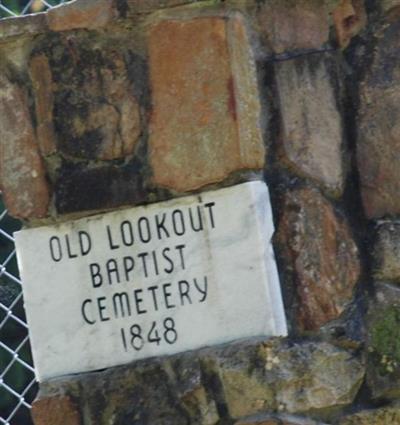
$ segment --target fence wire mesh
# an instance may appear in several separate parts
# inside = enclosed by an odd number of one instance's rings
[[[29,14],[35,13],[42,12],[57,5],[62,4],[67,2],[67,0],[0,0],[0,18],[13,17]]]
[[[20,228],[20,222],[9,217],[0,197],[0,424],[9,425],[26,425],[31,424],[29,413],[30,404],[36,392],[36,383],[30,349],[28,332],[28,328],[23,308],[22,289],[17,266],[13,232]]]
[[[27,324],[23,307],[22,288],[17,266],[13,233],[20,228],[20,222],[11,218],[4,206],[0,192],[0,425],[33,425],[29,412],[33,400],[37,391],[37,386],[31,354]],[[6,18],[41,12],[60,4],[68,2],[65,0],[0,0],[0,20]]]

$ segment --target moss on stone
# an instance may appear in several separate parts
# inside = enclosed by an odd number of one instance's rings
[[[400,363],[400,306],[391,306],[384,310],[375,321],[371,329],[370,351],[371,351],[375,359],[379,362],[380,368],[380,372],[385,373],[391,373]]]

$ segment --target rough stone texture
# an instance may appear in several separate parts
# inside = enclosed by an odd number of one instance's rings
[[[381,0],[380,5],[382,11],[385,12],[389,12],[393,9],[400,6],[400,1],[398,0]]]
[[[316,421],[309,419],[302,419],[298,418],[290,417],[284,415],[279,417],[260,419],[249,419],[241,421],[235,422],[235,425],[322,425],[322,423],[317,423]]]
[[[56,208],[59,214],[69,213],[93,210],[102,210],[114,208],[124,205],[140,204],[147,200],[150,194],[148,189],[145,185],[145,172],[140,162],[133,160],[121,166],[115,165],[108,165],[95,168],[87,168],[79,164],[73,165],[66,163],[61,165],[59,169],[58,181],[55,186],[55,202]]]
[[[37,120],[39,124],[38,131],[41,147],[46,154],[53,152],[55,142],[61,154],[78,158],[108,160],[126,157],[133,153],[141,131],[141,123],[139,103],[135,95],[135,90],[128,74],[124,53],[109,45],[99,45],[91,39],[85,36],[74,38],[58,36],[48,38],[30,60],[30,73],[35,93]],[[53,140],[52,119],[54,124],[56,141]],[[47,93],[41,88],[47,83]]]
[[[141,424],[162,425],[183,425],[188,423],[189,417],[193,424],[206,425],[216,425],[219,419],[216,408],[215,401],[211,399],[204,389],[198,360],[182,357],[178,359],[166,360],[159,362],[157,360],[137,363],[130,368],[120,368],[99,374],[83,375],[81,380],[82,390],[81,396],[86,402],[86,411],[92,423],[108,425],[111,419],[115,425],[137,425]]]
[[[103,27],[107,24],[114,18],[115,14],[112,1],[106,0],[96,0],[95,2],[90,0],[80,0],[74,2],[71,4],[62,5],[51,10],[46,14],[49,30],[54,31],[61,31],[79,29],[94,29]]]
[[[30,70],[30,77],[32,81],[35,103],[37,123],[36,133],[41,152],[44,156],[52,154],[56,151],[55,135],[53,121],[53,106],[54,104],[53,93],[51,89],[52,81],[52,76],[50,67],[47,58],[43,55],[38,55],[31,59]]]
[[[385,26],[382,32],[378,34],[377,44],[374,50],[372,62],[361,85],[360,92],[360,104],[357,149],[357,158],[361,182],[362,196],[366,214],[370,218],[400,214],[400,199],[398,195],[400,191],[400,127],[398,118],[400,114],[400,40],[398,36],[400,29],[400,20],[396,19],[391,25]]]
[[[400,424],[400,407],[388,407],[374,410],[369,410],[363,411],[353,415],[351,415],[341,420],[340,425],[396,425]]]
[[[66,396],[55,396],[42,399],[37,399],[33,404],[31,414],[36,425],[81,425],[81,418],[77,407],[70,397]]]
[[[374,275],[377,280],[387,280],[395,282],[400,282],[400,223],[396,222],[384,222],[378,224],[376,231],[376,235],[373,253],[374,263]]]
[[[9,81],[4,74],[0,72],[0,181],[5,203],[11,215],[20,218],[38,218],[46,216],[50,198],[49,189],[42,161],[38,149],[28,107],[28,99],[25,90]]]
[[[337,216],[329,202],[323,198],[317,190],[305,188],[290,191],[285,194],[283,202],[283,212],[280,218],[276,239],[281,254],[282,254],[290,281],[294,283],[297,296],[297,304],[295,308],[295,323],[301,330],[315,330],[329,321],[338,318],[351,300],[354,287],[359,277],[360,269],[357,247],[353,240],[348,226],[345,221]]]
[[[264,161],[264,150],[258,121],[260,109],[254,66],[244,24],[240,16],[226,20],[221,18],[204,18],[182,21],[164,21],[151,28],[149,41],[150,73],[153,109],[150,130],[150,154],[155,184],[179,191],[187,191],[220,181],[236,170],[262,168]]]
[[[222,385],[225,399],[230,415],[234,418],[260,413],[264,411],[307,412],[311,410],[316,411],[330,407],[348,404],[352,402],[362,381],[364,373],[364,367],[351,354],[325,343],[312,343],[290,344],[277,340],[272,340],[258,346],[241,348],[233,347],[217,359],[217,369]]]
[[[400,396],[400,291],[398,287],[383,283],[378,283],[376,286],[375,298],[370,300],[367,319],[368,335],[368,355],[367,382],[373,399],[398,399]]]
[[[336,97],[338,90],[336,77],[337,73],[335,57],[325,54],[317,54],[276,63],[275,68],[282,124],[280,140],[280,149],[281,161],[300,175],[308,177],[314,180],[328,191],[338,195],[342,193],[344,184],[344,173],[342,161],[342,121],[339,111]]]
[[[343,406],[352,402],[364,377],[364,367],[355,355],[326,343],[303,342],[298,344],[276,338],[268,341],[258,340],[244,341],[223,346],[198,350],[195,355],[189,352],[165,358],[150,359],[95,373],[78,375],[69,379],[51,381],[41,385],[42,396],[53,393],[55,388],[80,399],[85,413],[85,424],[113,425],[215,425],[223,423],[233,423],[233,419],[244,421],[243,415],[254,415],[260,412],[270,411],[269,420],[276,419],[271,425],[316,425],[313,421],[288,415],[289,412],[304,412],[313,411],[314,417],[320,410],[335,406]],[[258,424],[262,418],[249,422]],[[279,410],[279,415],[270,414]]]
[[[343,48],[347,47],[353,37],[361,31],[365,26],[367,22],[367,16],[364,7],[364,0],[341,0],[339,4],[333,12],[333,18],[337,36],[337,40],[340,47]]]
[[[261,417],[251,419],[241,420],[235,423],[234,425],[324,425],[320,422],[317,422],[311,419],[301,418],[285,415],[281,415],[277,416],[277,415],[265,417],[263,414],[264,419],[260,418]]]
[[[257,12],[258,25],[267,45],[274,53],[278,54],[300,50],[321,50],[328,41],[329,35],[329,10],[326,2],[318,0],[282,0],[278,1],[272,1],[260,2],[260,8]]]

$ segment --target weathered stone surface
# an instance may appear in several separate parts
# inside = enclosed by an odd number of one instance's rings
[[[39,153],[28,107],[28,99],[24,89],[10,82],[4,75],[0,74],[0,181],[5,203],[11,215],[20,218],[37,218],[46,216],[50,197],[49,189],[42,160]]]
[[[30,77],[32,81],[33,91],[35,98],[35,104],[37,124],[36,132],[39,145],[42,155],[50,155],[56,151],[56,147],[53,120],[53,109],[54,103],[52,87],[52,75],[48,60],[45,55],[38,55],[33,57],[30,64]]]
[[[20,36],[24,36],[38,34],[46,31],[47,27],[46,16],[43,14],[34,15],[15,17],[2,19],[0,25],[0,39],[4,40],[8,38]]]
[[[308,177],[314,180],[324,188],[335,195],[342,193],[345,179],[342,161],[342,126],[341,117],[338,109],[336,72],[337,72],[335,57],[327,54],[317,54],[276,63],[275,68],[282,123],[280,146],[281,161],[300,175]]]
[[[263,168],[264,154],[259,122],[260,106],[253,60],[243,21],[240,17],[226,19],[218,18],[203,18],[181,21],[164,21],[157,24],[151,29],[149,41],[150,69],[153,109],[150,131],[150,154],[155,184],[179,191],[187,191],[220,181],[236,170]]]
[[[378,224],[376,231],[376,238],[373,252],[374,266],[374,275],[376,279],[383,280],[387,280],[396,282],[400,282],[400,222],[384,222]]]
[[[357,157],[360,176],[363,202],[366,214],[370,218],[376,218],[400,213],[400,160],[400,127],[398,118],[400,114],[400,39],[398,35],[400,31],[400,20],[396,19],[391,25],[385,26],[383,30],[378,36],[373,59],[360,88],[360,106],[358,126]]]
[[[225,399],[230,415],[235,418],[251,415],[265,411],[306,412],[311,410],[315,411],[335,406],[345,405],[352,402],[362,381],[364,374],[364,369],[360,362],[349,353],[334,347],[326,343],[311,343],[291,344],[275,339],[258,346],[228,349],[218,358],[216,367],[222,384]]]
[[[279,1],[268,1],[261,3],[257,13],[258,23],[261,33],[264,37],[267,45],[273,52],[278,54],[300,50],[321,50],[328,41],[329,35],[329,10],[326,2],[318,0],[281,0]]]
[[[219,420],[215,403],[204,389],[198,360],[182,357],[178,360],[161,362],[156,360],[137,363],[130,368],[120,368],[97,374],[82,375],[81,385],[82,385],[81,399],[85,401],[88,416],[93,423],[100,424],[109,424],[112,417],[113,424],[120,425],[128,424],[133,425],[149,424],[154,425],[185,425],[189,423],[201,425],[216,425]]]
[[[116,13],[113,6],[113,2],[108,0],[81,0],[70,3],[50,9],[47,13],[47,18],[48,26],[51,31],[62,31],[78,29],[94,29],[103,27],[113,19]]]
[[[314,417],[318,417],[320,411],[329,407],[346,405],[354,399],[364,375],[364,368],[355,355],[326,343],[305,342],[296,344],[276,338],[271,340],[255,339],[171,356],[137,361],[128,366],[114,368],[89,374],[76,375],[67,379],[53,380],[41,386],[42,395],[51,394],[55,388],[79,399],[85,413],[85,423],[124,425],[214,425],[224,423],[233,423],[232,419],[259,425],[266,423],[270,425],[317,425],[313,421],[291,415],[292,411],[306,412],[312,411]],[[249,416],[259,414],[263,415],[257,418]]]
[[[360,272],[360,267],[357,247],[352,238],[349,227],[343,219],[337,216],[329,202],[323,198],[317,190],[306,188],[287,192],[283,201],[283,212],[280,218],[276,240],[279,249],[285,263],[285,269],[288,283],[294,285],[297,296],[297,304],[295,308],[295,323],[302,330],[315,330],[326,323],[338,317],[352,299],[353,289],[358,279]]]
[[[171,7],[198,2],[198,0],[126,0],[126,9],[127,9],[125,13],[129,16],[135,15],[137,13],[150,12],[159,9]]]
[[[400,6],[400,1],[398,0],[381,0],[380,3],[381,10],[384,12],[389,12],[393,9]]]
[[[79,164],[75,165],[71,164],[63,164],[60,168],[58,178],[55,187],[55,203],[57,212],[61,214],[94,210],[104,210],[119,207],[125,205],[133,205],[142,203],[148,199],[151,193],[145,183],[146,179],[146,173],[142,165],[139,161],[133,160],[122,166],[115,165],[103,166],[95,168],[87,168]]]
[[[77,406],[69,396],[54,396],[36,400],[33,404],[31,412],[35,425],[81,425],[81,418]]]
[[[396,425],[400,424],[400,407],[387,407],[374,410],[366,410],[342,419],[340,422],[340,425]]]
[[[128,73],[129,61],[144,62],[137,58],[125,56],[123,52],[108,44],[104,45],[84,36],[73,38],[54,36],[48,37],[33,55],[30,61],[30,73],[34,89],[35,103],[38,125],[38,133],[43,151],[47,154],[54,152],[54,137],[59,152],[69,157],[89,159],[111,160],[126,157],[134,152],[141,130],[140,107],[136,96],[141,93],[131,79],[136,79],[136,71],[140,73],[141,69],[138,65],[135,72]],[[54,131],[50,122],[53,121]]]
[[[368,355],[367,382],[371,391],[373,399],[398,399],[400,396],[400,292],[398,287],[383,283],[378,283],[376,287],[375,299],[370,300],[367,318],[368,334]]]
[[[364,0],[341,0],[340,2],[333,12],[333,18],[335,26],[338,44],[342,48],[347,47],[353,37],[361,31],[365,26],[367,22],[367,16],[364,7]]]
[[[274,415],[273,417],[271,416],[266,417],[263,419],[260,418],[256,419],[252,419],[240,420],[233,425],[323,425],[322,422],[318,423],[312,419],[300,418],[287,415]]]

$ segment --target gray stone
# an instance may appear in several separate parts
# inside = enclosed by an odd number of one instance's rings
[[[368,338],[367,342],[368,354],[367,377],[367,383],[374,399],[398,399],[400,396],[400,289],[396,286],[385,283],[377,283],[376,289],[375,299],[370,300],[367,322]]]
[[[275,68],[281,113],[282,125],[279,149],[281,162],[298,174],[309,178],[315,181],[326,190],[337,195],[343,192],[345,174],[342,162],[342,122],[338,108],[337,97],[338,93],[336,76],[337,72],[335,58],[327,54],[316,54],[275,63]]]
[[[365,212],[368,218],[379,218],[387,216],[394,216],[400,213],[400,199],[398,195],[400,191],[400,127],[398,118],[400,114],[400,40],[398,36],[400,29],[400,19],[395,19],[390,25],[386,25],[376,35],[377,43],[374,47],[373,56],[360,87],[360,104],[358,124],[357,159],[360,177],[362,196]]]
[[[376,236],[373,253],[374,265],[374,275],[377,280],[387,280],[395,282],[400,282],[400,222],[382,222],[377,225]]]
[[[364,366],[350,353],[326,343],[313,343],[306,342],[290,345],[285,340],[274,339],[256,346],[233,347],[227,350],[218,358],[217,368],[222,384],[226,402],[231,416],[237,418],[266,411],[283,411],[291,413],[314,411],[331,407],[351,404],[361,384],[364,374]]]

